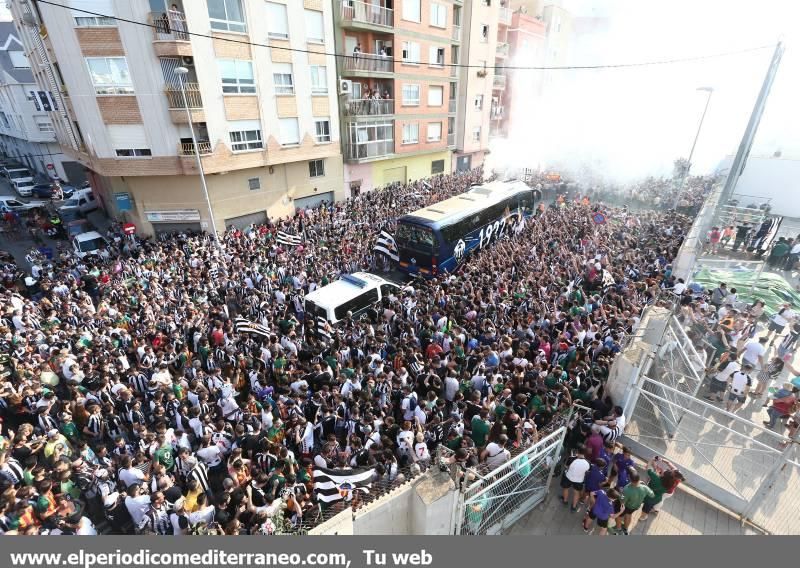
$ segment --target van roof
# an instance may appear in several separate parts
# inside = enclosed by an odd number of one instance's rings
[[[339,305],[357,296],[367,290],[376,288],[385,283],[392,283],[376,275],[364,272],[356,272],[356,273],[344,275],[339,279],[306,295],[305,299],[312,302],[320,307],[327,308],[335,305]]]

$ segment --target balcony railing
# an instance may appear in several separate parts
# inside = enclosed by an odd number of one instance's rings
[[[455,133],[449,133],[447,136],[447,145],[450,146],[455,146]]]
[[[394,72],[392,57],[362,53],[356,56],[348,56],[344,57],[344,70],[349,71],[383,72],[388,73]]]
[[[448,101],[448,113],[452,113],[456,112],[456,102],[458,102],[454,99]]]
[[[171,11],[167,12],[151,12],[149,15],[149,22],[152,27],[153,33],[153,39],[157,41],[189,41],[190,39],[184,14],[178,12]]]
[[[180,156],[195,156],[195,149],[194,144],[190,142],[188,143],[183,142],[179,143],[178,152]],[[209,141],[198,141],[197,145],[198,153],[202,155],[212,154],[213,150]]]
[[[490,118],[496,120],[502,119],[504,116],[504,107],[502,106],[495,106],[497,107],[492,107],[490,111]]]
[[[394,153],[394,140],[383,140],[379,141],[370,141],[344,144],[346,158],[352,160],[356,160],[379,157],[388,155]]]
[[[180,86],[178,85],[167,85],[164,90],[168,100],[168,105],[170,109],[184,109],[186,106],[183,99]],[[199,85],[196,83],[186,83],[185,87],[186,95],[186,100],[190,109],[199,109],[203,108]]]
[[[343,22],[353,22],[388,27],[393,27],[393,10],[379,6],[381,5],[355,0],[341,0],[341,18]]]
[[[389,115],[394,114],[394,99],[353,99],[346,102],[344,109],[345,116],[370,116]]]
[[[461,31],[461,27],[458,25],[453,25],[452,32],[452,39],[456,41],[460,41]]]
[[[493,88],[498,89],[505,89],[506,85],[506,76],[504,75],[495,74],[493,78]]]
[[[503,24],[510,25],[512,21],[512,10],[507,7],[501,7],[499,13],[499,22]]]
[[[496,57],[508,57],[510,47],[508,43],[502,42],[497,44],[496,49]]]

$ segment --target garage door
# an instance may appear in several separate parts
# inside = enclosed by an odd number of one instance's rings
[[[152,223],[153,229],[156,235],[168,233],[178,232],[195,231],[199,232],[201,229],[200,223],[194,222],[188,222],[186,223]]]
[[[334,192],[325,192],[327,193],[318,194],[311,196],[300,198],[294,200],[295,209],[298,210],[308,208],[314,208],[320,205],[324,201],[330,204],[334,202]]]
[[[399,183],[405,183],[407,179],[406,176],[406,166],[391,168],[384,170],[384,183],[387,184],[398,182]]]
[[[243,229],[248,227],[252,224],[265,224],[267,221],[267,216],[266,211],[261,211],[232,218],[225,220],[225,225],[226,227],[234,226],[239,229]]]

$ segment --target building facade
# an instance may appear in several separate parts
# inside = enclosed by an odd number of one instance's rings
[[[450,65],[460,63],[461,28],[463,0],[331,0],[335,13],[339,103],[341,114],[341,131],[345,183],[352,195],[394,182],[403,182],[451,171],[451,157],[456,135],[456,108],[458,88],[458,68]]]
[[[21,0],[13,0],[10,7],[21,32],[38,84],[51,92],[64,111],[55,114],[55,132],[65,151],[85,166],[95,193],[110,216],[135,224],[140,232],[149,233],[192,228],[212,229],[202,186],[196,153],[205,175],[217,231],[231,225],[241,226],[291,214],[298,208],[344,197],[337,99],[333,20],[330,2],[316,0],[64,0],[71,9]]]
[[[5,156],[15,159],[43,178],[68,180],[71,184],[83,182],[83,168],[67,159],[56,140],[53,123],[49,113],[44,107],[40,98],[40,89],[34,80],[24,48],[12,22],[0,22],[0,149]]]

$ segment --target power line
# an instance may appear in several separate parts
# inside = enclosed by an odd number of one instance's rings
[[[749,53],[775,47],[775,43],[740,50],[697,56],[642,62],[594,65],[546,66],[499,66],[475,65],[452,63],[437,63],[436,67],[466,68],[504,70],[581,70],[625,68],[683,63],[705,60]],[[224,37],[216,37],[211,35],[181,30],[180,35],[199,37],[238,44],[308,54],[318,54],[336,58],[343,58],[352,57],[345,54],[330,53],[304,49],[278,46]],[[72,7],[48,0],[33,0],[40,4],[45,4],[95,16],[155,29],[160,29],[158,25]],[[387,56],[379,60],[396,63],[409,63],[405,60],[391,58]]]

